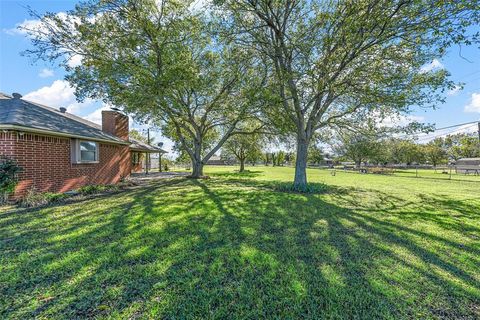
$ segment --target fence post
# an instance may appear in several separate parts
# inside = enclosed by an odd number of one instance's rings
[[[418,178],[418,165],[416,165],[416,178]]]
[[[449,169],[450,169],[449,172],[449,180],[451,180],[452,171],[452,167],[450,164]]]

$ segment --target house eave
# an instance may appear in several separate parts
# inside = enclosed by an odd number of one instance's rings
[[[163,154],[168,153],[164,150],[154,150],[146,149],[134,148],[130,148],[130,151],[136,152],[153,153],[159,153]]]
[[[72,134],[52,131],[40,129],[10,124],[0,124],[0,130],[6,130],[19,131],[46,135],[64,137],[81,139],[94,141],[107,143],[111,144],[130,145],[130,143],[125,141],[125,142],[113,140],[99,138],[86,136]]]

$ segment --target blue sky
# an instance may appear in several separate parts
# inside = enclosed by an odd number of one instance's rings
[[[0,91],[9,94],[13,92],[19,92],[27,98],[54,107],[65,106],[71,112],[97,122],[100,120],[100,109],[103,105],[99,102],[91,101],[81,104],[75,101],[73,91],[63,79],[65,74],[63,70],[41,61],[35,63],[28,58],[21,56],[20,52],[31,46],[29,39],[21,32],[15,28],[22,23],[34,23],[28,13],[27,5],[41,13],[66,11],[73,8],[77,1],[60,0],[56,1],[30,0],[31,1],[0,0]],[[417,110],[412,114],[411,119],[432,123],[439,127],[480,120],[480,49],[474,46],[469,47],[452,47],[445,58],[440,61],[434,61],[430,67],[445,68],[452,74],[452,80],[465,83],[464,89],[456,92],[448,92],[446,103],[438,106],[437,110]],[[165,142],[167,150],[171,148],[171,142],[156,133],[156,140]],[[476,128],[472,125],[457,129],[449,129],[458,131],[465,130],[472,131]],[[143,128],[137,124],[133,127]]]

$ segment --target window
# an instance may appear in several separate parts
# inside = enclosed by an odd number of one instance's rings
[[[95,163],[99,161],[98,146],[98,142],[89,141],[73,140],[72,149],[72,163]]]
[[[80,162],[94,162],[98,160],[97,153],[97,145],[95,142],[85,141],[81,141],[80,144]]]

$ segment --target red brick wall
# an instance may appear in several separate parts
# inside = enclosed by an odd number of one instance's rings
[[[131,167],[130,155],[128,146],[99,143],[99,163],[91,164],[71,164],[71,139],[62,137],[46,136],[26,133],[22,135],[15,132],[0,133],[0,154],[11,156],[16,159],[23,170],[19,177],[20,181],[15,192],[15,197],[21,197],[28,190],[32,188],[38,191],[65,192],[89,184],[112,184],[129,175]]]

